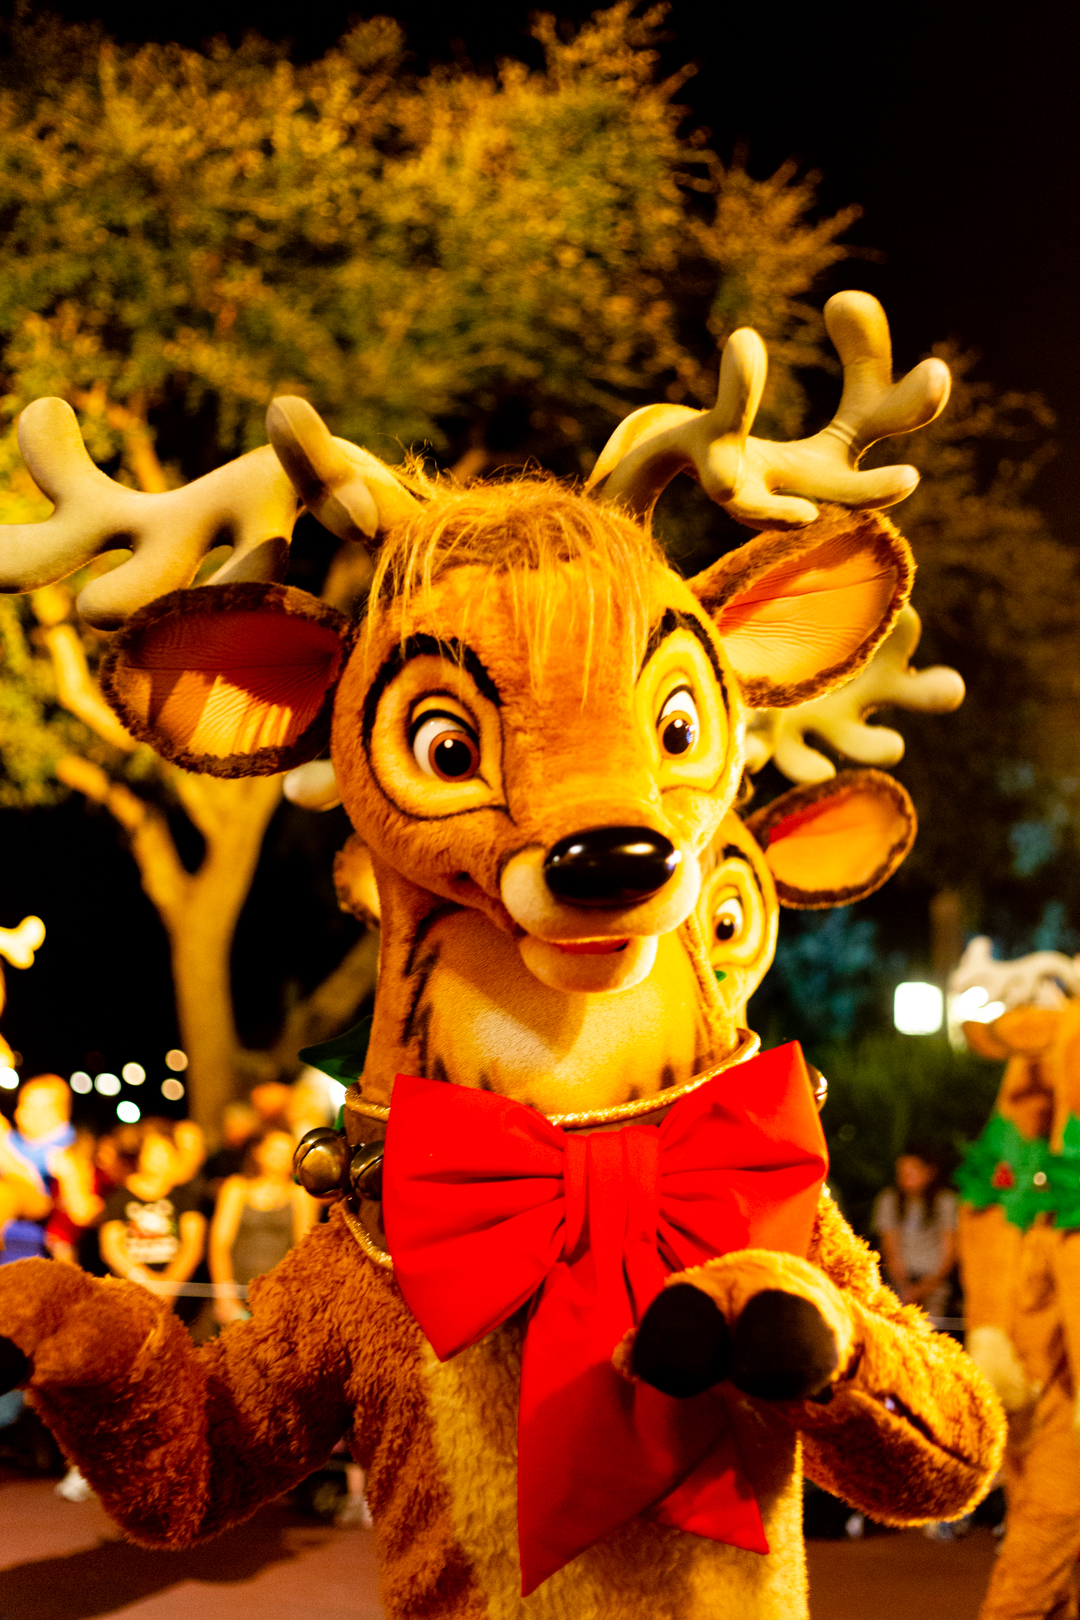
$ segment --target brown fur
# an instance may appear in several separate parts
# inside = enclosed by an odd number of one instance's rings
[[[811,1476],[866,1510],[897,1524],[959,1514],[984,1487],[1000,1451],[993,1402],[963,1354],[880,1286],[873,1258],[824,1199],[810,1257],[856,1307],[859,1360],[831,1405],[765,1403],[725,1392],[744,1459],[764,1511],[774,1549],[768,1561],[639,1520],[581,1556],[525,1603],[515,1593],[513,1445],[521,1324],[438,1369],[388,1272],[364,1258],[338,1212],[252,1290],[253,1319],[197,1351],[167,1307],[134,1285],[97,1281],[45,1262],[18,1262],[0,1275],[6,1322],[35,1365],[33,1386],[38,1407],[129,1535],[146,1545],[183,1546],[238,1522],[319,1465],[344,1431],[368,1477],[383,1569],[383,1598],[390,1620],[582,1620],[638,1620],[644,1604],[663,1620],[705,1620],[719,1609],[788,1620],[807,1613],[798,1521],[798,1432]]]
[[[324,1462],[339,1437],[349,1432],[354,1454],[368,1474],[368,1496],[378,1522],[384,1598],[390,1616],[480,1620],[486,1613],[450,1528],[448,1489],[435,1459],[419,1373],[423,1340],[390,1275],[364,1259],[339,1215],[313,1233],[252,1291],[252,1319],[197,1351],[170,1309],[134,1284],[95,1281],[69,1268],[28,1260],[3,1268],[4,1309],[17,1343],[35,1361],[35,1401],[69,1457],[78,1460],[112,1516],[142,1545],[185,1546],[245,1519],[264,1501],[287,1490]]]
[[[730,640],[749,701],[792,702],[858,668],[886,633],[911,579],[907,549],[883,519],[827,513],[801,536],[766,536],[688,584],[663,565],[648,535],[625,519],[541,480],[444,496],[394,529],[368,613],[333,696],[332,756],[343,802],[369,853],[382,923],[380,978],[362,1098],[388,1105],[397,1071],[493,1089],[555,1115],[649,1100],[739,1051],[744,994],[775,941],[775,895],[747,830],[714,855],[720,904],[729,878],[766,917],[725,994],[717,987],[696,914],[700,860],[715,842],[742,776],[741,700],[725,645]],[[799,1523],[799,1429],[825,1477],[854,1444],[853,1489],[899,1519],[936,1516],[984,1487],[996,1461],[995,1407],[973,1368],[881,1296],[848,1229],[823,1217],[817,1266],[779,1254],[728,1255],[721,1263],[734,1298],[768,1286],[807,1288],[858,1359],[830,1408],[771,1406],[732,1394],[729,1411],[775,1545],[767,1559],[638,1521],[581,1555],[523,1604],[513,1593],[513,1426],[480,1447],[478,1436],[517,1400],[514,1324],[439,1370],[385,1268],[342,1210],[252,1292],[253,1319],[195,1353],[165,1309],[137,1291],[10,1266],[0,1273],[0,1323],[28,1353],[43,1411],[119,1521],[142,1539],[175,1545],[235,1523],[315,1466],[350,1422],[378,1528],[388,1613],[396,1620],[637,1620],[641,1613],[704,1620],[718,1611],[787,1620],[807,1612]],[[314,661],[295,658],[319,638],[253,632],[249,614],[263,603],[286,630],[296,593],[249,585],[239,597],[190,592],[182,612],[209,615],[206,652],[190,636],[196,701],[144,717],[162,751],[209,771],[278,769],[258,725],[285,728],[289,749],[310,748],[326,707],[311,717]],[[544,878],[546,856],[562,838],[600,827],[640,827],[668,840],[678,858],[668,879],[639,899],[594,909],[570,903]],[[118,637],[112,667],[170,669],[172,618],[151,611]],[[440,776],[416,749],[428,717],[439,717],[472,743],[475,771]],[[245,638],[257,642],[249,755],[189,746],[201,725],[212,744],[249,718],[229,672],[245,669]],[[688,748],[664,745],[661,720],[689,696],[695,717]],[[323,697],[335,680],[337,653],[325,660]],[[832,587],[844,592],[845,613],[832,613]]]
[[[750,1402],[785,1418],[802,1433],[805,1472],[818,1484],[882,1522],[899,1525],[958,1517],[981,1499],[1000,1460],[1003,1439],[998,1405],[985,1381],[953,1340],[933,1332],[925,1315],[915,1307],[903,1307],[880,1279],[875,1256],[848,1228],[827,1193],[821,1198],[808,1260],[760,1251],[742,1251],[668,1278],[668,1286],[687,1282],[707,1293],[733,1323],[748,1300],[763,1287],[781,1288],[814,1304],[836,1341],[839,1370],[830,1402]],[[627,1370],[632,1334],[618,1348],[616,1365]]]

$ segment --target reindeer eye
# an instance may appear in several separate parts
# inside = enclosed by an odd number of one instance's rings
[[[669,696],[660,713],[657,723],[662,748],[668,755],[679,756],[691,750],[698,739],[700,724],[697,710],[689,688],[682,686]]]
[[[735,896],[729,896],[720,905],[715,914],[713,922],[714,936],[718,942],[723,943],[730,941],[742,930],[744,919],[742,904]]]
[[[416,762],[424,773],[443,781],[459,782],[469,780],[477,774],[480,764],[480,752],[476,733],[457,715],[442,711],[427,711],[411,727],[411,745]]]

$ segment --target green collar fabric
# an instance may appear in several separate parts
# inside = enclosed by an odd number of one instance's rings
[[[1055,1223],[1059,1228],[1073,1230],[1080,1228],[1080,1120],[1071,1115],[1064,1127],[1062,1153],[1048,1156],[1047,1168],[1052,1205],[1055,1211]]]
[[[302,1062],[321,1071],[340,1083],[347,1084],[359,1078],[363,1071],[371,1036],[372,1016],[368,1015],[347,1031],[328,1041],[301,1049],[298,1054]]]
[[[1049,1143],[1043,1138],[1025,1139],[1013,1123],[995,1111],[979,1138],[969,1146],[955,1178],[962,1200],[977,1210],[999,1204],[1009,1222],[1026,1231],[1040,1214],[1054,1214],[1055,1210],[1051,1188]]]

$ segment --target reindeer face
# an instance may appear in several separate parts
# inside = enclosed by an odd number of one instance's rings
[[[275,399],[266,419],[273,448],[251,454],[184,489],[153,497],[111,485],[87,458],[73,412],[61,401],[40,401],[22,414],[19,441],[54,514],[44,525],[8,526],[0,586],[23,590],[65,577],[100,550],[122,542],[132,557],[79,598],[90,623],[115,630],[101,689],[127,730],[182,767],[225,777],[272,774],[317,760],[332,734],[332,761],[348,811],[371,851],[370,866],[385,913],[373,1055],[363,1077],[374,1093],[389,1094],[395,1065],[489,1085],[558,1112],[560,1087],[594,1106],[599,1095],[626,1095],[629,1057],[645,1072],[633,1085],[652,1094],[730,1050],[732,1030],[690,916],[701,896],[702,863],[733,797],[742,762],[740,697],[754,708],[782,708],[824,695],[866,665],[904,604],[912,581],[910,555],[900,535],[875,514],[912,490],[918,475],[909,467],[857,468],[875,438],[924,425],[942,408],[949,376],[940,361],[926,361],[902,383],[892,384],[888,331],[880,305],[854,292],[830,301],[825,318],[846,370],[839,414],[823,433],[791,446],[750,438],[767,364],[760,340],[751,331],[736,333],[721,356],[720,387],[713,410],[648,406],[625,420],[597,462],[585,493],[529,477],[487,487],[428,483],[414,467],[403,480],[363,450],[336,439],[302,399]],[[342,541],[378,540],[369,619],[360,631],[318,600],[279,584],[298,500]],[[663,564],[647,515],[665,484],[680,470],[692,471],[712,499],[762,534],[684,584]],[[752,891],[727,882],[754,867],[712,847],[705,921],[747,986],[771,949],[770,925],[744,935]],[[835,859],[829,900],[806,899],[813,891],[797,856],[787,904],[841,903],[855,894]],[[226,538],[234,555],[211,584],[188,590],[205,553]],[[535,1077],[547,1073],[555,1090],[542,1098]]]
[[[515,936],[529,970],[554,989],[618,989],[642,979],[652,967],[658,937],[677,929],[694,907],[700,887],[699,856],[711,839],[732,797],[742,763],[737,687],[712,629],[687,587],[667,569],[654,567],[644,581],[640,634],[633,635],[617,602],[593,616],[591,648],[582,604],[594,584],[581,564],[510,579],[469,567],[451,571],[413,617],[390,614],[372,645],[362,639],[346,672],[335,709],[333,753],[342,795],[352,820],[379,857],[422,887],[482,911]],[[524,622],[551,625],[543,645],[530,651],[513,627]]]

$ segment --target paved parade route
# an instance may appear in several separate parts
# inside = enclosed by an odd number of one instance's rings
[[[260,1620],[382,1620],[372,1533],[329,1528],[282,1505],[267,1506],[250,1523],[201,1548],[179,1553],[148,1552],[127,1544],[96,1501],[72,1505],[54,1496],[54,1481],[17,1479],[0,1477],[0,1620],[235,1620],[250,1613]],[[812,1620],[974,1620],[994,1556],[989,1531],[977,1530],[960,1543],[934,1543],[915,1532],[872,1537],[862,1542],[812,1542],[810,1548]]]
[[[55,1497],[53,1479],[0,1483],[0,1620],[105,1620],[237,1620],[241,1614],[256,1614],[260,1620],[382,1620],[372,1534],[356,1530],[337,1531],[278,1504],[261,1510],[252,1522],[198,1549],[173,1553],[147,1551],[127,1544],[96,1501],[72,1505]]]
[[[994,1540],[988,1528],[976,1528],[963,1540],[947,1543],[931,1541],[917,1531],[872,1536],[860,1542],[814,1541],[808,1543],[812,1620],[975,1620],[995,1561]]]

